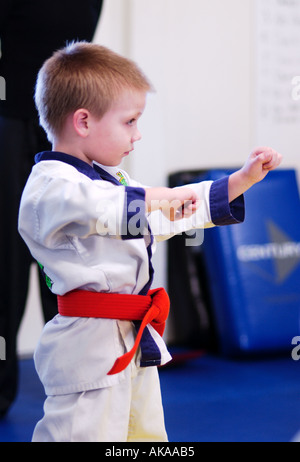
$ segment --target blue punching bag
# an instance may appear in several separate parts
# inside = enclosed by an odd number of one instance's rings
[[[206,230],[202,251],[204,257],[206,276],[212,305],[212,309],[220,351],[226,355],[243,355],[256,353],[261,354],[276,352],[292,351],[292,339],[299,334],[300,304],[300,209],[299,192],[295,170],[279,170],[269,173],[265,180],[251,188],[245,195],[246,211],[246,218],[243,224],[220,227]],[[216,180],[232,172],[226,170],[211,170],[201,179]]]

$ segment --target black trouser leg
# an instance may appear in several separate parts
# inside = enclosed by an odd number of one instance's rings
[[[20,236],[17,229],[18,213],[21,195],[34,161],[34,154],[40,150],[49,149],[41,129],[31,122],[25,122],[20,120],[0,117],[0,213],[1,217],[0,236],[0,336],[4,338],[6,343],[6,360],[0,361],[0,415],[6,412],[16,395],[18,380],[18,371],[16,345],[18,331],[24,312],[28,290],[28,282],[30,266],[32,262],[32,258],[27,247]],[[43,280],[42,297],[42,303],[45,320],[51,319],[57,312],[56,298],[49,290]]]

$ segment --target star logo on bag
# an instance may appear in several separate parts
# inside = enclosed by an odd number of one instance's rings
[[[284,282],[296,269],[300,263],[300,243],[295,242],[283,231],[276,225],[270,220],[267,224],[268,232],[270,239],[272,243],[278,246],[278,252],[273,257],[273,263],[275,268],[275,272],[277,276],[276,282],[280,283]]]
[[[298,267],[300,264],[300,243],[293,240],[290,236],[271,220],[266,221],[267,233],[269,237],[269,243],[264,244],[242,245],[237,249],[237,254],[238,260],[248,264],[255,273],[268,280],[272,279],[274,282],[274,275],[275,273],[275,281],[277,284],[281,284],[285,282]],[[272,275],[262,268],[262,262],[266,261],[273,261],[274,272]]]

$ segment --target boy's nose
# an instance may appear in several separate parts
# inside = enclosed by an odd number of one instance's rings
[[[142,136],[139,130],[137,130],[134,135],[132,139],[133,142],[139,141],[142,137]]]

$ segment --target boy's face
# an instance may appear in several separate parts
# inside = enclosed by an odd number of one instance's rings
[[[142,138],[138,130],[137,123],[145,108],[146,100],[146,93],[142,91],[130,90],[124,90],[120,97],[104,115],[100,120],[97,119],[92,116],[90,120],[90,132],[86,155],[90,161],[95,161],[107,166],[116,166],[120,164],[123,158],[129,154],[134,148],[134,143]]]

